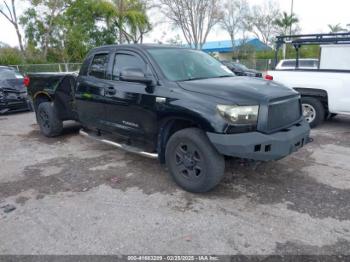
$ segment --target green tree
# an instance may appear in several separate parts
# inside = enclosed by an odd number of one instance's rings
[[[25,11],[23,15],[20,19],[20,23],[24,28],[28,44],[42,49],[42,54],[44,59],[47,59],[48,52],[51,44],[51,46],[58,43],[55,38],[59,33],[60,29],[58,22],[60,18],[62,13],[67,6],[68,2],[63,0],[30,0],[31,7]]]
[[[285,35],[287,35],[289,29],[289,34],[292,34],[293,32],[293,25],[294,25],[298,24],[299,20],[295,15],[295,14],[288,15],[286,12],[283,12],[281,16],[279,18],[275,19],[274,23],[278,26],[280,30],[280,34]]]
[[[330,33],[336,33],[344,31],[345,31],[347,30],[343,28],[340,23],[334,25],[328,24],[328,27],[330,31]]]
[[[70,61],[82,61],[88,51],[93,47],[115,43],[117,38],[117,30],[113,20],[116,16],[115,8],[113,4],[107,1],[81,0],[76,0],[67,8],[60,22],[63,29],[63,38],[66,55]]]
[[[115,43],[117,34],[116,26],[113,22],[117,14],[114,5],[110,2],[106,0],[101,0],[97,1],[91,0],[72,0],[68,1],[58,0],[32,0],[34,7],[28,8],[21,18],[21,24],[23,25],[27,41],[27,47],[32,57],[36,57],[39,49],[44,61],[54,62],[59,61],[81,61],[85,56],[89,49],[96,46]]]
[[[296,33],[299,29],[298,25],[299,19],[293,13],[289,15],[285,12],[283,12],[281,16],[280,14],[279,17],[275,19],[274,24],[278,27],[277,32],[280,35],[286,35],[290,34],[291,35]],[[285,60],[286,55],[291,47],[289,46],[283,45],[283,57]],[[294,24],[296,26],[293,28]]]
[[[118,42],[121,44],[126,42],[128,43],[132,42],[136,43],[138,42],[142,42],[145,34],[151,30],[151,25],[148,17],[146,13],[147,5],[146,7],[146,2],[139,0],[113,0],[114,6],[115,6],[116,16],[114,22],[118,29],[119,34],[118,38]]]

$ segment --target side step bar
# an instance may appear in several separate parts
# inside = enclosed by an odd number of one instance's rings
[[[158,158],[158,154],[156,153],[151,153],[140,150],[140,149],[129,145],[123,144],[118,143],[110,140],[104,139],[96,135],[91,134],[81,129],[79,132],[80,135],[91,138],[91,139],[113,146],[131,153],[133,153],[146,157],[154,159],[156,159]]]

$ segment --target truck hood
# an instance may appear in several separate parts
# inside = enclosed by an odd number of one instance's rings
[[[227,77],[223,78],[216,78],[196,80],[179,82],[179,85],[184,89],[188,91],[195,92],[212,96],[226,100],[236,104],[247,104],[264,102],[285,97],[289,97],[297,95],[298,93],[292,89],[272,81],[267,81],[262,79],[246,77]]]

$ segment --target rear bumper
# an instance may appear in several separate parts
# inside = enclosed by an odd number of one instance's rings
[[[310,129],[309,124],[305,121],[304,121],[292,127],[285,131],[282,131],[271,134],[265,134],[258,132],[254,132],[238,134],[225,134],[207,133],[209,139],[214,146],[220,153],[224,155],[242,158],[262,161],[277,160],[291,154],[309,142]]]
[[[13,100],[8,100],[4,99],[6,100],[0,100],[0,114],[2,114],[8,112],[24,111],[29,110],[31,109],[31,105],[29,99]]]

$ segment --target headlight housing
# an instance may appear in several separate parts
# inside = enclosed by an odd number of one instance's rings
[[[259,106],[257,105],[248,106],[228,105],[217,105],[217,109],[220,115],[227,121],[231,124],[234,125],[256,125],[257,123],[259,110]]]

